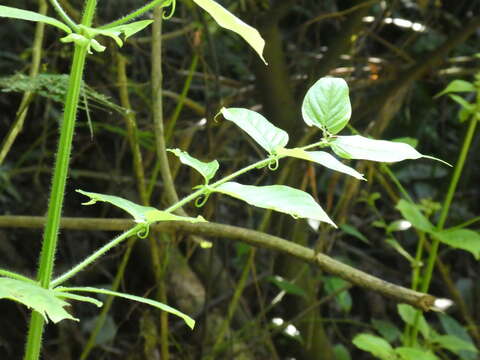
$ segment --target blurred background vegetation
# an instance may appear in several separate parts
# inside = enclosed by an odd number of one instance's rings
[[[219,2],[260,31],[266,42],[267,68],[238,36],[219,29],[206,14],[186,0],[179,1],[173,18],[163,23],[163,109],[167,147],[178,147],[203,160],[219,159],[223,175],[259,159],[259,149],[238,129],[226,122],[212,120],[221,106],[245,107],[257,110],[291,135],[290,146],[314,135],[302,122],[299,109],[306,89],[322,76],[331,75],[345,78],[350,86],[353,107],[352,126],[363,134],[385,139],[407,137],[418,144],[418,150],[455,164],[467,126],[459,120],[459,106],[447,97],[434,97],[453,79],[471,80],[480,69],[479,49],[480,35],[480,1],[463,0],[451,1],[431,0],[322,0],[224,0]],[[351,342],[356,333],[374,331],[376,320],[403,328],[394,302],[372,292],[357,288],[286,256],[218,237],[210,249],[203,249],[196,238],[179,233],[154,235],[159,250],[156,262],[146,241],[135,244],[118,286],[131,293],[156,296],[198,319],[197,327],[192,333],[177,319],[163,317],[144,306],[115,300],[95,341],[90,337],[100,312],[88,304],[71,308],[81,323],[65,322],[47,329],[44,352],[44,359],[98,359],[349,359],[371,359],[371,355],[355,348]],[[129,139],[132,123],[137,129],[146,181],[151,187],[151,204],[163,209],[167,204],[158,167],[152,119],[151,80],[151,38],[149,29],[128,40],[121,50],[109,42],[107,52],[89,57],[81,111],[79,115],[64,213],[65,217],[124,217],[120,211],[109,206],[81,207],[82,198],[74,189],[108,193],[142,203]],[[257,171],[241,178],[244,183],[290,183],[311,193],[342,228],[335,230],[250,208],[238,201],[213,196],[200,213],[209,220],[265,231],[325,252],[344,262],[392,282],[410,287],[411,264],[385,241],[387,233],[377,224],[402,219],[395,206],[401,195],[385,168],[368,162],[351,162],[370,180],[365,184],[300,161],[274,172]],[[46,211],[56,139],[72,49],[58,41],[59,33],[51,27],[46,28],[38,76],[30,79],[35,23],[0,19],[0,140],[4,139],[14,123],[25,92],[31,97],[23,128],[0,164],[0,215],[43,215]],[[478,262],[467,252],[440,248],[441,269],[435,273],[430,292],[438,297],[461,298],[465,304],[448,312],[448,321],[428,313],[427,318],[439,332],[455,331],[480,346],[480,334],[471,324],[480,324],[480,290]],[[435,220],[453,171],[437,161],[405,161],[389,168],[416,202]],[[33,276],[40,245],[41,229],[0,229],[0,265]],[[480,210],[479,136],[473,142],[447,223],[454,226],[477,216]],[[28,311],[14,303],[1,301],[0,359],[20,359],[23,350]],[[116,233],[104,231],[62,230],[57,272],[78,262]],[[79,284],[112,286],[128,245],[120,246],[75,280]],[[100,1],[97,24],[108,22],[144,4],[139,0]],[[188,193],[201,179],[171,156],[170,163],[180,197]],[[418,236],[411,230],[394,234],[397,241],[413,255]],[[60,2],[74,19],[81,15],[82,0],[64,0]],[[35,11],[43,1],[10,0],[1,4]],[[461,356],[448,353],[438,354],[443,359],[476,359],[474,353]],[[186,210],[194,215],[200,212],[192,206]]]

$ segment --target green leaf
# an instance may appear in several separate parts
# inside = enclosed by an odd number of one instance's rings
[[[329,276],[324,278],[324,283],[325,289],[328,294],[331,294],[347,286],[350,283],[338,277],[334,276]],[[352,299],[348,290],[345,290],[335,296],[335,298],[340,307],[341,310],[347,313],[351,311],[352,305]]]
[[[241,36],[258,54],[265,64],[267,63],[263,56],[263,51],[265,44],[264,40],[256,29],[245,23],[213,0],[193,0],[195,3],[212,16],[219,26],[232,31]]]
[[[351,106],[349,96],[349,91],[347,83],[342,78],[324,77],[317,81],[307,92],[303,101],[302,108],[302,115],[305,122],[309,127],[313,125],[332,134],[340,132],[347,124],[351,116]]]
[[[422,313],[418,310],[409,305],[405,304],[398,304],[397,307],[398,312],[403,321],[408,325],[415,326],[417,315],[419,318],[418,325],[418,329],[422,335],[426,340],[430,339],[431,330]]]
[[[439,335],[434,337],[433,342],[437,343],[440,347],[448,350],[458,355],[463,351],[467,351],[471,352],[478,353],[478,350],[473,343],[463,340],[453,335]]]
[[[179,149],[167,149],[167,151],[171,152],[179,158],[182,163],[193,168],[199,172],[204,178],[206,185],[213,178],[219,168],[219,164],[217,160],[214,160],[210,162],[203,162],[191,156],[186,152]]]
[[[410,347],[399,347],[395,349],[395,354],[396,352],[400,356],[402,360],[438,360],[439,358],[429,351]]]
[[[222,108],[220,111],[225,118],[233,122],[252,137],[255,141],[269,153],[272,154],[278,148],[283,148],[288,143],[289,137],[287,132],[275,126],[260,114],[254,111],[242,108]]]
[[[468,92],[475,92],[476,90],[475,85],[470,82],[462,80],[454,80],[448,84],[446,88],[436,95],[435,94],[435,98],[449,93]]]
[[[139,20],[141,21],[137,21],[126,24],[121,25],[105,29],[95,29],[95,30],[104,35],[108,35],[104,31],[108,31],[117,33],[122,34],[125,36],[125,40],[144,29],[152,23],[153,23],[153,20]]]
[[[116,42],[119,47],[123,47],[123,42],[120,37],[121,34],[124,34],[125,40],[133,35],[142,30],[153,22],[153,20],[142,20],[134,22],[113,27],[104,29],[94,28],[79,25],[88,35],[91,38],[100,35],[111,37]]]
[[[91,199],[87,202],[81,204],[84,205],[94,205],[97,201],[106,202],[118,207],[127,212],[134,218],[135,222],[141,223],[146,222],[146,218],[145,213],[148,211],[158,210],[153,207],[139,205],[130,201],[117,196],[103,194],[91,192],[87,192],[82,190],[77,190],[75,191],[86,196]]]
[[[279,289],[285,291],[285,293],[293,295],[301,296],[306,298],[307,297],[307,293],[302,288],[295,284],[279,276],[270,276],[266,279],[276,285]]]
[[[55,291],[41,287],[40,285],[15,279],[7,278],[0,278],[0,299],[5,298],[21,303],[39,313],[44,317],[47,322],[50,318],[55,324],[62,320],[67,319],[78,321],[78,320],[70,315],[64,308],[69,305],[69,304],[58,297]]]
[[[471,344],[475,344],[472,338],[467,331],[458,321],[451,317],[443,313],[437,313],[437,317],[438,316],[443,328],[447,334],[452,335],[465,341]],[[460,351],[460,358],[463,360],[478,360],[476,354],[468,351]]]
[[[450,94],[449,97],[460,105],[464,109],[469,113],[473,113],[475,110],[477,105],[470,103],[460,96],[454,94]]]
[[[335,344],[333,348],[334,355],[336,360],[351,360],[351,358],[349,350],[342,344]]]
[[[165,221],[186,221],[194,223],[197,222],[203,222],[207,221],[203,217],[199,216],[195,218],[179,216],[163,211],[157,209],[153,207],[139,205],[117,196],[115,196],[79,190],[75,190],[91,199],[82,205],[94,205],[97,201],[106,202],[118,207],[127,212],[132,216],[137,223],[145,223],[149,224],[154,222]]]
[[[350,136],[336,136],[330,143],[332,149],[338,156],[349,159],[361,159],[382,162],[396,162],[408,159],[418,159],[423,157],[439,161],[448,164],[443,161],[427,155],[423,155],[408,144],[390,141],[370,139],[359,135],[352,135]]]
[[[0,17],[10,18],[23,20],[37,22],[42,22],[56,27],[64,31],[69,34],[73,32],[67,25],[60,21],[54,18],[50,17],[34,12],[11,7],[4,6],[0,6]]]
[[[371,245],[371,242],[359,231],[354,227],[350,225],[346,224],[342,224],[341,226],[340,224],[340,229],[346,233],[362,241],[367,244]]]
[[[387,341],[380,337],[366,333],[362,333],[354,337],[353,341],[352,341],[355,346],[381,359],[389,360],[391,359],[395,359],[393,348],[391,346]]]
[[[366,180],[363,175],[358,172],[354,169],[344,164],[329,153],[322,151],[306,151],[299,148],[289,149],[281,148],[276,151],[280,155],[288,156],[302,159],[314,162],[319,164],[332,170],[347,174],[356,178],[360,180]]]
[[[312,196],[307,193],[297,189],[282,185],[258,186],[244,185],[234,182],[227,182],[214,189],[214,191],[226,194],[233,197],[240,199],[254,206],[270,209],[289,214],[296,218],[308,218],[326,222],[336,227],[334,223],[323,210],[315,201]]]
[[[62,298],[75,300],[77,301],[90,303],[97,306],[98,307],[102,307],[103,303],[100,301],[96,299],[91,297],[74,294],[69,293],[60,291],[56,289],[54,289],[55,294],[57,298]]]
[[[408,221],[417,229],[424,232],[431,232],[435,230],[434,225],[422,214],[417,205],[414,204],[403,199],[402,199],[397,203],[396,207],[401,213],[404,218]]]
[[[432,232],[432,236],[436,238],[443,243],[457,249],[462,249],[469,252],[478,260],[480,259],[480,233],[467,229],[459,229],[447,230],[449,229],[438,232]]]
[[[372,319],[371,322],[376,331],[378,331],[381,335],[384,338],[390,343],[400,338],[402,334],[400,330],[393,324],[389,321],[387,321],[376,319]]]
[[[57,287],[56,290],[61,291],[66,293],[73,292],[90,292],[103,294],[111,296],[114,296],[146,304],[167,312],[177,316],[183,319],[188,326],[192,329],[194,328],[195,322],[192,318],[176,309],[160,302],[146,298],[128,294],[118,292],[110,290],[91,287]]]

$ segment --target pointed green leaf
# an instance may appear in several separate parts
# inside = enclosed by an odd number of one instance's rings
[[[278,148],[283,148],[288,142],[289,138],[287,132],[275,126],[260,114],[254,111],[242,108],[222,108],[220,111],[225,118],[233,122],[243,130],[249,134],[253,139],[269,153],[271,154]]]
[[[430,339],[431,329],[425,319],[422,313],[418,314],[419,318],[418,323],[416,318],[417,314],[421,310],[416,309],[409,305],[405,304],[398,304],[397,307],[398,312],[403,321],[407,324],[413,326],[417,325],[419,330],[422,335],[426,340]]]
[[[415,228],[424,232],[431,232],[435,230],[434,226],[421,212],[417,205],[402,199],[397,203],[396,207],[401,213],[404,218],[412,224]]]
[[[448,164],[441,160],[430,156],[423,155],[416,150],[411,146],[405,143],[381,140],[376,140],[357,135],[353,135],[349,136],[336,136],[330,143],[332,149],[338,156],[349,159],[361,159],[382,162],[396,162],[408,159],[418,159],[422,157],[437,160],[448,165]]]
[[[478,260],[480,259],[480,233],[467,229],[459,229],[447,230],[449,229],[438,232],[434,232],[431,234],[443,243],[457,249],[462,249],[469,252]]]
[[[203,222],[207,221],[203,217],[199,216],[195,218],[189,217],[178,216],[165,211],[159,210],[153,207],[139,205],[123,198],[115,196],[79,190],[76,191],[86,196],[90,197],[90,200],[82,205],[94,205],[97,201],[106,202],[118,207],[127,212],[134,218],[135,222],[142,223],[150,223],[162,221],[186,221],[194,223],[197,222]]]
[[[91,199],[87,202],[81,204],[84,205],[94,205],[97,201],[106,202],[118,207],[127,212],[134,218],[135,222],[142,223],[147,221],[145,213],[149,211],[159,211],[153,207],[148,206],[144,206],[136,204],[130,201],[117,196],[103,194],[91,192],[88,192],[80,190],[76,190],[77,192],[83,194]]]
[[[120,37],[121,34],[124,34],[125,40],[133,35],[142,30],[153,22],[153,20],[143,20],[134,22],[113,27],[104,29],[86,27],[82,25],[80,25],[92,38],[98,35],[101,35],[111,37],[116,42],[119,47],[123,47],[123,42]]]
[[[179,158],[182,163],[193,168],[199,172],[204,178],[206,185],[213,178],[219,168],[219,164],[217,160],[214,160],[210,162],[203,162],[193,157],[186,152],[179,149],[167,149],[167,151],[171,152]]]
[[[395,353],[399,354],[401,360],[439,360],[439,358],[431,352],[427,350],[420,349],[411,347],[399,347],[395,349]]]
[[[62,299],[70,299],[82,302],[85,302],[90,303],[97,306],[98,307],[102,307],[103,303],[100,301],[96,299],[91,297],[74,294],[62,291],[62,287],[58,287],[54,289],[54,290],[56,297]]]
[[[366,333],[362,333],[354,337],[352,341],[355,346],[381,359],[395,359],[393,349],[387,341],[380,337]]]
[[[354,237],[367,244],[372,245],[372,244],[358,229],[353,226],[343,223],[345,224],[340,225],[340,229],[346,233]]]
[[[297,189],[282,185],[258,186],[244,185],[234,182],[226,182],[213,190],[242,200],[254,206],[270,209],[289,214],[296,218],[307,218],[316,220],[326,222],[336,227],[334,223],[323,210],[315,201],[312,196],[307,193]]]
[[[358,172],[354,169],[344,164],[329,153],[322,151],[306,151],[299,148],[289,149],[281,148],[276,151],[280,155],[288,156],[302,159],[314,162],[319,164],[332,170],[340,172],[354,177],[360,180],[366,180],[363,175]]]
[[[349,96],[349,91],[347,83],[342,78],[325,77],[317,81],[307,92],[302,105],[302,115],[305,122],[309,127],[313,125],[332,134],[340,132],[347,124],[351,116],[351,106]]]
[[[453,335],[438,335],[434,337],[433,342],[437,343],[441,347],[450,351],[458,355],[463,351],[467,351],[471,352],[478,353],[478,350],[473,343],[463,340]]]
[[[197,5],[210,14],[219,25],[224,28],[233,31],[242,37],[258,54],[265,64],[267,63],[263,56],[263,51],[265,44],[264,40],[256,29],[245,23],[213,0],[193,0]]]
[[[23,20],[37,22],[42,22],[56,27],[61,29],[67,33],[72,33],[72,31],[67,25],[60,21],[54,18],[50,17],[34,12],[26,10],[10,7],[4,6],[0,6],[0,17],[10,18]]]
[[[277,276],[268,276],[267,279],[269,281],[276,285],[278,288],[288,294],[293,295],[301,296],[302,297],[307,298],[307,294],[303,288],[292,282],[287,280],[280,276],[276,275]]]
[[[467,81],[461,80],[454,80],[448,84],[446,88],[436,95],[435,94],[435,98],[449,93],[468,92],[473,92],[477,91],[473,83]]]
[[[46,320],[51,319],[55,324],[62,320],[67,319],[78,321],[78,320],[69,314],[64,308],[70,304],[57,297],[55,292],[52,290],[43,288],[37,284],[20,280],[8,278],[0,278],[0,299],[5,298],[21,303],[41,314]]]
[[[195,325],[195,321],[192,318],[176,309],[160,302],[150,299],[138,296],[127,294],[105,289],[90,287],[62,287],[56,289],[61,289],[62,292],[89,292],[102,294],[119,297],[149,305],[177,316],[183,319],[188,326],[193,329]]]
[[[371,322],[376,331],[378,331],[382,337],[386,339],[389,343],[393,343],[396,340],[400,338],[402,334],[401,332],[392,322],[383,320],[376,319],[372,319]]]
[[[141,21],[137,21],[126,24],[121,25],[101,30],[102,35],[104,31],[111,31],[120,33],[124,34],[125,38],[125,40],[137,33],[141,31],[152,23],[153,23],[153,20],[139,20]],[[100,29],[94,29],[98,31]]]

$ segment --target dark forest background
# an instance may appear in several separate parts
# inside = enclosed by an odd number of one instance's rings
[[[267,68],[240,37],[217,27],[208,15],[190,1],[179,1],[173,18],[163,22],[163,110],[168,147],[182,149],[202,160],[219,159],[223,175],[259,159],[259,150],[236,126],[213,118],[222,106],[254,108],[289,133],[292,147],[310,132],[301,119],[300,108],[305,91],[322,76],[343,77],[349,84],[353,110],[351,124],[358,132],[380,139],[413,138],[419,151],[456,164],[468,124],[459,120],[460,106],[447,96],[435,97],[453,79],[472,81],[480,69],[480,2],[468,0],[315,1],[221,0],[222,5],[259,30],[266,41]],[[118,286],[122,291],[159,298],[193,316],[199,322],[193,333],[174,317],[165,318],[149,307],[116,299],[87,359],[165,359],[165,346],[170,359],[372,359],[372,355],[354,347],[351,340],[361,332],[376,333],[373,319],[404,329],[395,302],[369,290],[351,286],[289,256],[222,237],[202,239],[181,232],[170,234],[153,233],[154,239],[135,243]],[[147,186],[152,178],[151,205],[161,208],[168,206],[158,169],[151,112],[151,40],[149,28],[128,40],[121,50],[111,40],[104,40],[107,52],[90,56],[85,74],[88,102],[79,113],[64,213],[68,217],[123,218],[123,212],[107,205],[80,207],[85,198],[74,189],[113,194],[141,203],[129,141],[128,120],[136,122]],[[336,230],[327,227],[313,228],[306,222],[274,214],[266,219],[264,211],[224,197],[213,196],[203,209],[185,208],[191,214],[201,214],[208,220],[267,232],[315,249],[393,283],[410,287],[411,264],[386,242],[386,231],[377,224],[402,219],[395,207],[402,195],[384,168],[377,163],[348,162],[367,176],[369,182],[362,182],[298,161],[276,172],[256,171],[242,177],[243,183],[258,184],[290,183],[311,193],[341,228]],[[24,91],[34,94],[22,130],[0,165],[0,215],[45,215],[66,79],[55,75],[68,74],[72,47],[58,42],[59,32],[47,26],[37,80],[29,79],[35,24],[0,18],[0,142],[12,128]],[[480,346],[480,334],[473,324],[480,324],[480,290],[478,261],[468,252],[441,247],[430,292],[436,296],[463,300],[448,311],[449,321],[457,326],[456,332]],[[439,162],[423,159],[396,163],[388,168],[422,209],[435,222],[453,171]],[[82,322],[64,322],[46,329],[43,359],[80,359],[101,311],[93,306],[81,304],[70,309]],[[34,276],[42,230],[25,224],[0,228],[0,266]],[[475,135],[446,224],[450,227],[476,218],[480,211],[479,137]],[[119,232],[91,229],[62,229],[56,268],[59,273],[79,261]],[[0,359],[21,359],[29,312],[19,304],[1,300],[0,305]],[[77,284],[111,287],[125,258],[127,244],[117,247],[73,281]],[[144,4],[139,0],[99,1],[97,23],[106,23]],[[170,162],[180,198],[202,179],[171,155]],[[393,234],[408,253],[415,254],[418,235],[413,229]],[[75,20],[81,15],[82,0],[59,1]],[[37,11],[40,1],[1,1],[4,5]],[[445,322],[430,312],[426,319],[440,333],[446,333]],[[443,350],[436,355],[443,359],[472,359],[473,352],[462,357]],[[150,245],[153,240],[160,250],[155,262]],[[212,241],[214,247],[204,250],[199,244],[204,240]],[[476,103],[475,93],[465,93],[465,100]],[[469,228],[479,229],[475,221]]]

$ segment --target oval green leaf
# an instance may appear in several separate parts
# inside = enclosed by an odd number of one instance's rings
[[[454,80],[448,84],[446,88],[436,95],[435,94],[435,98],[441,96],[445,94],[453,93],[466,92],[473,92],[477,91],[473,83],[463,80],[461,80],[457,79],[459,80]]]
[[[242,108],[222,108],[220,111],[225,118],[233,122],[252,137],[255,141],[269,153],[271,154],[278,148],[283,148],[288,142],[289,138],[288,133],[272,124],[262,115],[254,111]]]
[[[332,134],[340,132],[347,124],[351,116],[351,106],[349,96],[349,89],[347,83],[342,78],[325,77],[317,81],[307,92],[303,101],[302,108],[302,115],[305,122],[309,127],[313,125]]]
[[[263,51],[265,44],[264,40],[256,29],[245,23],[223,7],[214,1],[212,0],[193,0],[197,5],[210,14],[219,26],[232,31],[241,36],[257,53],[265,64],[267,63],[263,56]]]
[[[217,160],[214,160],[210,162],[203,162],[193,157],[186,152],[179,149],[168,149],[166,150],[176,155],[180,160],[184,164],[193,168],[199,172],[204,178],[206,185],[213,178],[219,168],[219,164]]]
[[[361,174],[354,169],[344,164],[329,153],[322,151],[306,151],[302,149],[298,148],[290,149],[282,148],[277,150],[278,154],[302,159],[314,162],[319,164],[332,170],[347,174],[356,178],[360,180],[366,180],[363,176],[363,174]]]
[[[78,321],[78,320],[69,314],[64,308],[70,304],[68,303],[58,297],[54,291],[49,289],[44,288],[35,283],[27,282],[20,280],[8,278],[0,278],[0,299],[5,298],[21,303],[39,313],[44,317],[47,322],[49,318],[53,323],[57,323],[62,320],[67,319]]]
[[[308,218],[328,223],[335,227],[337,227],[324,211],[315,201],[311,195],[303,191],[283,185],[260,186],[244,185],[234,182],[227,182],[214,189],[214,191],[222,193],[244,201],[254,206],[273,210],[289,214],[296,218]]]
[[[448,230],[449,229],[438,232],[434,232],[431,234],[443,243],[457,249],[461,249],[470,252],[474,256],[476,260],[480,260],[480,234],[472,230],[466,229],[458,229]]]
[[[42,22],[56,27],[64,31],[69,34],[73,32],[67,25],[60,21],[54,18],[50,17],[34,12],[26,10],[5,6],[0,6],[0,17],[10,18],[36,22]]]
[[[396,352],[400,356],[401,360],[438,360],[441,358],[439,358],[431,352],[427,350],[420,349],[411,347],[399,347],[395,349],[395,354]]]
[[[163,221],[186,221],[194,223],[199,222],[207,222],[203,217],[199,216],[195,218],[189,217],[178,216],[165,211],[159,210],[153,207],[139,205],[130,201],[117,196],[103,194],[83,191],[81,190],[75,190],[78,192],[86,196],[90,197],[90,200],[82,205],[94,205],[97,201],[106,202],[118,207],[127,212],[134,218],[135,222],[151,224],[151,223]]]
[[[395,359],[393,349],[387,341],[380,337],[366,333],[362,333],[354,337],[353,344],[360,349],[370,353],[375,356],[381,359]]]
[[[432,232],[435,228],[433,224],[423,215],[418,206],[414,204],[403,199],[402,199],[397,203],[396,207],[401,213],[404,218],[409,222],[417,229],[424,232]]]
[[[370,139],[359,135],[353,135],[349,136],[338,136],[331,140],[330,145],[332,149],[338,156],[349,159],[359,159],[383,162],[396,162],[408,159],[418,159],[423,157],[439,161],[450,166],[450,165],[442,160],[429,156],[421,154],[411,146],[409,144],[391,141]]]

